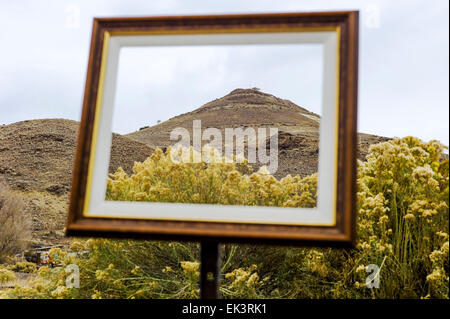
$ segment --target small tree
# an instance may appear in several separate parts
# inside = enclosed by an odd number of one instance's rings
[[[18,252],[26,246],[30,237],[30,223],[25,214],[25,205],[21,197],[10,190],[5,182],[0,182],[0,263],[8,256]]]

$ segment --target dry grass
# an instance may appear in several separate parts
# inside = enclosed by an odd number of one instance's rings
[[[21,198],[9,189],[5,183],[1,181],[0,186],[0,262],[2,262],[6,257],[22,250],[28,244],[30,237],[30,222],[25,213],[25,205]]]

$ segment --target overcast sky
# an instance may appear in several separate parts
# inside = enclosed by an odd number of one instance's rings
[[[305,108],[316,113],[321,114],[322,74],[322,63],[323,49],[321,44],[288,44],[284,45],[240,45],[164,47],[135,47],[121,48],[113,123],[113,132],[126,133],[135,131],[140,127],[156,124],[158,120],[164,121],[174,116],[191,111],[210,101],[223,96],[236,88],[249,88],[256,87],[263,91],[284,99],[288,99]]]
[[[438,139],[449,145],[449,113],[449,21],[447,0],[421,1],[332,0],[302,1],[263,0],[191,1],[172,0],[134,1],[80,1],[31,1],[0,1],[0,124],[7,124],[28,119],[57,118],[80,119],[82,100],[93,16],[134,16],[299,11],[359,9],[362,15],[360,37],[359,131],[387,136],[415,135],[425,140]],[[308,88],[298,72],[282,72],[289,65],[311,76],[317,75],[318,64],[290,60],[288,55],[281,63],[269,48],[264,49],[265,53],[252,60],[238,51],[250,53],[251,49],[202,49],[201,60],[196,52],[185,53],[193,57],[186,65],[184,75],[192,73],[191,67],[196,65],[217,75],[213,82],[209,76],[196,77],[189,82],[176,79],[177,83],[188,83],[197,94],[187,89],[176,95],[170,95],[170,102],[187,112],[214,98],[227,94],[235,86],[243,87],[260,86],[262,90],[288,99],[315,112],[320,95],[315,84]],[[134,101],[147,101],[162,109],[164,90],[155,90],[150,79],[140,82],[143,89],[136,93],[135,86],[119,79],[118,108]],[[174,115],[169,111],[159,113],[152,109],[133,103],[141,112],[138,118],[150,125]],[[316,48],[296,48],[303,61],[316,61],[315,57],[322,52]],[[144,54],[128,48],[123,53],[123,75],[133,69],[130,62],[127,72],[126,56],[130,58]],[[168,83],[174,70],[165,72],[160,71],[161,81]],[[300,88],[296,91],[283,83],[296,83]],[[244,63],[246,57],[251,63],[242,68],[235,66]],[[283,78],[284,82],[269,80],[268,74],[273,74],[272,79]],[[138,128],[123,127],[117,129],[124,132]],[[168,62],[164,71],[174,67]],[[314,78],[314,83],[320,83],[320,78]],[[292,79],[280,76],[287,73]],[[273,65],[270,70],[263,66]]]

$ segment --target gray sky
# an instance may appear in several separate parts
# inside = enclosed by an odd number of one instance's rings
[[[93,16],[136,16],[229,13],[304,11],[359,9],[362,15],[360,37],[359,125],[359,131],[387,136],[415,135],[425,140],[438,139],[448,145],[449,86],[449,21],[447,0],[421,1],[356,0],[278,1],[261,0],[193,1],[169,0],[137,1],[116,1],[112,0],[94,1],[52,1],[48,0],[34,1],[0,1],[0,40],[2,44],[0,51],[0,123],[7,124],[28,119],[49,118],[67,118],[76,120],[80,118],[92,23]],[[184,112],[191,110],[210,100],[228,93],[234,86],[255,86],[236,74],[230,66],[234,56],[240,54],[224,51],[218,54],[204,51],[210,57],[208,66],[227,81],[212,83],[206,77],[198,80],[209,88],[195,98],[186,99],[192,93],[184,91],[180,103],[173,97],[173,104],[185,108]],[[292,90],[281,83],[273,89],[273,83],[261,81],[260,87],[264,90],[313,110],[318,97],[312,87],[309,96],[302,97],[288,96]],[[127,94],[127,83],[122,83],[117,102],[139,98]],[[147,124],[153,124],[161,115],[151,110],[139,116],[149,119]],[[263,60],[255,61],[245,74],[262,72],[258,64]],[[275,69],[267,71],[279,75],[283,66],[278,64]],[[162,103],[153,94],[152,101]],[[195,80],[190,86],[198,86]],[[308,72],[315,73],[312,66]],[[302,56],[309,56],[306,51]]]
[[[191,111],[210,101],[223,96],[236,88],[247,88],[258,87],[263,91],[285,99],[289,99],[299,105],[319,114],[321,110],[322,76],[322,45],[293,44],[289,45],[263,45],[156,47],[134,47],[122,48],[120,53],[118,79],[114,109],[113,132],[125,133],[135,131],[140,127],[156,124],[158,120],[164,121],[174,116]]]

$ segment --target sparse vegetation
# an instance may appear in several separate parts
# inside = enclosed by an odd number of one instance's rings
[[[279,181],[274,177],[263,167],[257,172],[250,175],[252,168],[246,161],[242,163],[226,163],[217,153],[215,149],[204,147],[203,152],[203,163],[179,163],[175,158],[182,155],[182,149],[174,150],[169,147],[165,153],[158,148],[144,163],[135,163],[133,170],[134,174],[130,176],[120,168],[111,177],[108,181],[106,193],[106,200],[141,201],[219,204],[261,206],[314,207],[317,183],[315,175],[302,179],[298,176],[293,177],[289,175]],[[190,154],[192,160],[193,151],[191,147]]]
[[[358,194],[358,246],[354,249],[348,250],[270,247],[262,246],[225,245],[223,249],[221,294],[226,298],[448,298],[449,282],[449,165],[448,160],[440,161],[444,146],[434,141],[425,143],[415,138],[408,137],[372,146],[367,161],[359,163]],[[58,253],[66,264],[75,263],[81,268],[81,288],[68,290],[64,284],[67,275],[62,268],[51,269],[42,267],[32,289],[17,287],[0,295],[7,298],[25,297],[44,298],[198,298],[199,248],[197,244],[146,241],[91,239],[74,245],[73,251],[90,251],[89,256]],[[304,199],[295,202],[296,206],[310,205],[314,201],[315,176],[305,179],[288,178],[283,182],[261,173],[250,174],[247,167],[228,164],[203,165],[199,164],[181,165],[171,176],[172,182],[163,176],[167,166],[174,165],[162,151],[157,151],[150,159],[135,165],[134,174],[129,176],[120,170],[108,181],[108,199],[157,200],[175,200],[164,189],[173,186],[172,193],[178,194],[181,201],[235,203],[257,204],[256,197],[266,204],[286,204],[296,196]],[[366,289],[367,268],[371,264],[379,265],[380,289]],[[224,182],[218,194],[209,194],[201,179],[212,176]],[[248,201],[241,198],[241,185],[250,186],[252,180],[256,181]],[[200,181],[193,180],[192,176],[198,177]]]
[[[13,271],[7,269],[1,268],[0,269],[0,284],[4,284],[8,282],[12,281],[15,279],[15,275]]]
[[[25,206],[23,200],[11,190],[8,187],[5,182],[0,182],[0,262],[5,261],[5,258],[11,255],[19,252],[25,248],[30,237],[30,223],[25,213]]]
[[[36,272],[36,264],[31,262],[23,261],[21,261],[7,267],[7,269],[16,272],[28,273],[32,273]]]

